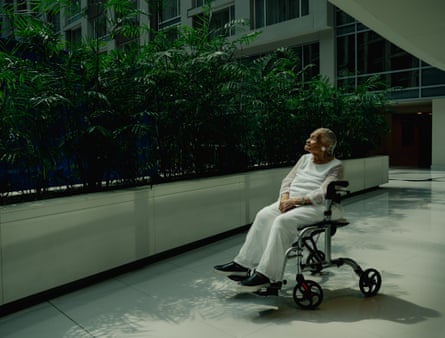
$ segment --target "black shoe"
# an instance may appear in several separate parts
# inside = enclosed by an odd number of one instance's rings
[[[219,273],[221,273],[227,276],[236,276],[247,277],[249,276],[250,270],[234,262],[231,262],[226,264],[214,266],[214,270]]]
[[[271,284],[270,279],[267,277],[257,272],[256,272],[248,278],[244,280],[239,283],[241,292],[242,291],[251,292],[255,292],[263,288],[268,288]]]

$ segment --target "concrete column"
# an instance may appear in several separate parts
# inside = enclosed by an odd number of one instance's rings
[[[433,99],[432,104],[432,162],[431,169],[436,170],[445,170],[445,153],[444,149],[445,143],[445,139],[443,135],[443,131],[445,130],[445,99]]]
[[[334,29],[328,29],[330,30],[325,30],[319,33],[320,62],[320,74],[328,77],[332,83],[335,83],[336,75],[336,69],[335,34]]]

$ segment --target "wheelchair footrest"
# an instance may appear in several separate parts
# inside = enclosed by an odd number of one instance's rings
[[[271,285],[269,287],[265,288],[263,288],[253,293],[260,296],[278,296],[279,292],[284,284],[286,284],[286,281],[281,281],[283,282],[279,282],[271,283]]]

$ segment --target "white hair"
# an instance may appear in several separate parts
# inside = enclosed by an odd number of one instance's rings
[[[322,131],[322,137],[325,142],[329,144],[329,146],[327,150],[329,154],[333,156],[334,154],[334,150],[337,144],[337,138],[334,132],[331,130],[327,128],[320,128],[318,129]]]

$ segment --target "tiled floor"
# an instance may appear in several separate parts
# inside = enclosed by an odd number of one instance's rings
[[[347,216],[351,224],[337,233],[333,240],[333,257],[342,256],[355,258],[364,268],[375,267],[382,273],[383,282],[380,294],[371,298],[363,298],[358,287],[358,279],[349,267],[327,269],[321,276],[310,277],[322,283],[325,298],[318,310],[306,311],[296,308],[292,296],[294,266],[289,262],[285,276],[290,280],[279,297],[261,297],[248,294],[237,294],[234,282],[212,273],[212,265],[229,261],[237,251],[244,238],[244,234],[234,236],[95,285],[60,297],[0,319],[0,337],[50,338],[55,337],[156,337],[160,338],[209,337],[213,338],[246,337],[323,337],[396,338],[445,337],[445,172],[393,169],[390,173],[390,182],[377,190],[349,198],[344,203]]]

